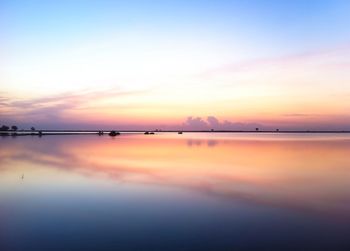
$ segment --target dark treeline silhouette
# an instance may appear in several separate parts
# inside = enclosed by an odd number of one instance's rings
[[[10,128],[8,126],[4,125],[3,125],[0,127],[0,131],[8,131]]]
[[[0,131],[18,131],[18,127],[15,125],[13,125],[10,127],[6,125],[2,125],[0,128]],[[31,129],[31,131],[35,131],[35,127],[31,127],[30,131]]]
[[[6,125],[2,125],[0,128],[0,135],[5,136],[10,135],[14,136],[21,135],[16,132],[18,132],[18,127],[15,125],[13,125],[10,127]],[[33,132],[35,132],[35,128],[33,127],[31,127],[31,134],[33,135],[37,134]],[[40,136],[42,135],[42,131],[38,131],[38,135]],[[22,129],[21,132],[23,132],[27,131]],[[26,134],[22,133],[22,134],[24,135]]]
[[[9,126],[3,125],[0,127],[0,132],[1,130],[0,135],[4,136],[5,135],[9,135],[7,131],[11,128],[7,127]]]
[[[17,132],[18,127],[14,125],[10,127],[5,125],[2,125],[0,128],[1,133],[0,134],[1,135],[9,135],[9,132],[12,132],[11,135],[15,136],[17,135],[16,130]]]

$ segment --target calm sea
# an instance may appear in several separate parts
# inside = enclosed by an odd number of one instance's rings
[[[0,251],[81,250],[147,250],[151,251],[182,250],[336,250],[350,250],[350,135],[342,134],[253,134],[185,133],[180,135],[173,133],[151,135],[123,135],[115,137],[93,135],[0,137]]]

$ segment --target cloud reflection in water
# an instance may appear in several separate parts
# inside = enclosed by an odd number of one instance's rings
[[[331,139],[321,140],[304,138],[293,140],[277,140],[272,137],[259,140],[227,137],[212,139],[207,139],[191,134],[186,136],[172,137],[165,134],[152,137],[134,135],[122,136],[115,140],[107,137],[84,136],[80,137],[52,136],[39,139],[32,137],[1,140],[2,150],[0,156],[1,164],[0,171],[8,169],[17,162],[27,163],[48,168],[57,168],[93,178],[100,177],[121,182],[176,187],[202,193],[222,199],[264,206],[283,208],[313,214],[327,215],[344,220],[350,221],[350,160],[348,156],[350,145],[350,140]]]

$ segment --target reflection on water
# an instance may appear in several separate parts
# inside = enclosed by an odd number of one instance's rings
[[[350,137],[343,135],[313,135],[207,134],[194,134],[124,135],[116,138],[92,136],[61,136],[0,138],[0,250],[118,250],[211,250],[258,250],[313,249],[346,250],[350,245],[347,234],[350,229]]]

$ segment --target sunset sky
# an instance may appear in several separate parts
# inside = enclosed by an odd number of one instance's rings
[[[97,129],[101,128],[130,129],[253,129],[257,127],[268,129],[350,129],[350,1],[326,0],[310,1],[300,0],[280,1],[276,0],[220,1],[189,0],[165,1],[125,1],[89,0],[32,1],[0,0],[0,124],[17,125],[21,128],[30,127],[60,129]]]

